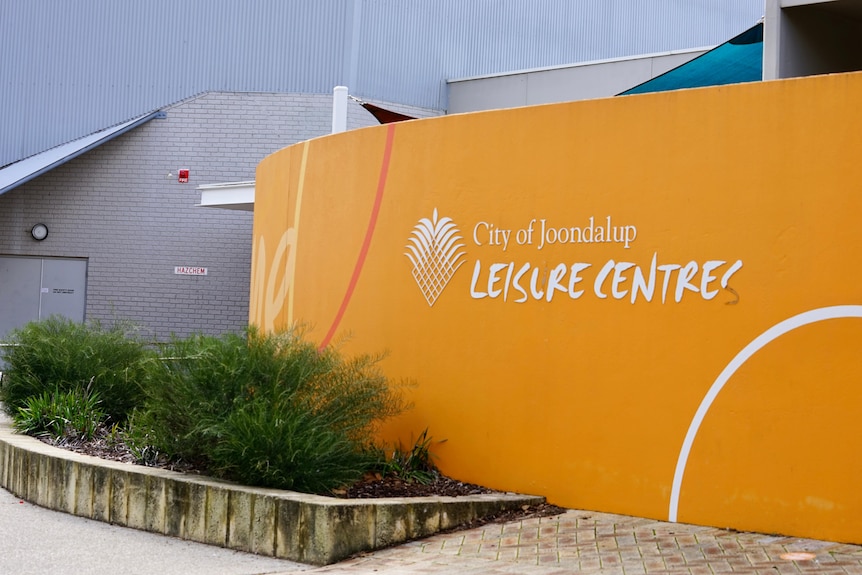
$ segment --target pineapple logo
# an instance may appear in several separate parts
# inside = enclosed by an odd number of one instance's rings
[[[438,220],[438,212],[435,207],[432,219],[422,218],[414,228],[406,248],[410,251],[405,253],[413,265],[412,274],[429,306],[433,305],[456,271],[463,263],[464,252],[460,249],[465,245],[459,242],[462,238],[457,227],[451,218],[445,217]]]

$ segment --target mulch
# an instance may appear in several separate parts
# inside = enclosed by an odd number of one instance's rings
[[[333,492],[332,496],[351,499],[365,499],[394,497],[461,496],[500,493],[499,491],[471,483],[462,482],[439,473],[435,473],[432,482],[407,481],[395,476],[367,475],[357,483],[344,489]],[[49,438],[39,438],[44,442],[57,447],[104,459],[132,464],[139,464],[138,460],[125,443],[118,437],[111,438],[105,430],[101,430],[91,441],[65,438],[57,441]],[[525,505],[518,509],[501,512],[479,518],[468,524],[459,526],[456,530],[468,529],[491,523],[504,523],[536,517],[546,517],[565,513],[567,509],[546,503],[536,505]],[[148,466],[187,473],[202,474],[202,470],[189,463],[170,461],[157,457],[154,461],[148,462]]]

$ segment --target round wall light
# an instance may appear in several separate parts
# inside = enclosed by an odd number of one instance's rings
[[[31,229],[31,235],[35,240],[40,241],[44,240],[48,235],[48,229],[46,225],[41,223],[36,223]]]

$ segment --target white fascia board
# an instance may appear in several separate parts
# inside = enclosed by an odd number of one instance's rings
[[[64,144],[59,145],[24,159],[18,161],[0,169],[0,194],[7,192],[95,148],[108,141],[133,129],[154,118],[165,116],[162,111],[154,111],[115,126],[107,128]]]
[[[445,79],[448,84],[494,78],[505,77],[526,74],[591,66],[606,64],[655,58],[659,57],[702,52],[707,52],[717,46],[706,46],[703,47],[683,49],[621,57],[578,62],[569,64],[523,69],[498,73],[449,79]]]
[[[832,2],[836,0],[781,0],[781,7],[783,8],[794,7]]]
[[[228,209],[244,211],[254,211],[255,181],[244,181],[242,182],[221,183],[200,185],[197,189],[201,191],[201,202],[196,206],[201,207]]]

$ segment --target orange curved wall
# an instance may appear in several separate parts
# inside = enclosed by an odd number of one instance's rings
[[[862,244],[860,170],[862,151],[862,74],[846,74],[449,116],[354,131],[297,144],[265,158],[257,173],[250,322],[271,330],[301,320],[321,344],[340,340],[348,351],[390,351],[383,365],[391,378],[411,378],[414,408],[385,429],[386,438],[407,441],[428,426],[443,470],[454,477],[503,489],[542,494],[562,506],[862,543],[862,456],[862,360]]]

